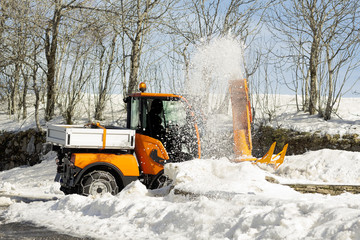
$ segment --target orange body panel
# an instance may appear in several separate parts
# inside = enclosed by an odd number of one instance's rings
[[[153,150],[157,150],[157,156],[168,161],[169,157],[162,143],[158,140],[145,135],[140,134],[136,134],[135,139],[135,152],[140,165],[142,170],[144,174],[148,174],[155,175],[161,171],[162,169],[163,171],[163,165],[154,161],[150,156]]]
[[[75,157],[75,161],[74,165],[82,169],[89,165],[93,163],[101,162],[105,162],[113,165],[118,168],[122,172],[124,176],[139,176],[139,172],[138,165],[136,159],[133,155],[129,154],[125,154],[117,155],[113,154],[91,153],[77,153],[73,154]]]
[[[102,137],[103,144],[103,148],[101,149],[105,149],[106,143],[106,128],[100,125],[100,123],[98,123],[95,125],[103,129],[103,139]]]

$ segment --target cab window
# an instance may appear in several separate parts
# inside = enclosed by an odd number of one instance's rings
[[[140,101],[139,99],[131,98],[131,115],[130,128],[134,130],[138,130],[141,129],[140,114],[139,109],[140,111]]]

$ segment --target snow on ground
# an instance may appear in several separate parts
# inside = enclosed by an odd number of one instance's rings
[[[286,164],[280,167],[276,173],[276,174],[283,179],[277,179],[281,182],[288,183],[300,182],[303,183],[307,182],[318,183],[327,183],[350,184],[360,185],[360,152],[353,152],[337,150],[322,149],[324,150],[312,151],[301,155],[293,156],[286,156]]]
[[[336,115],[333,115],[331,120],[327,121],[324,120],[315,115],[310,117],[308,113],[296,112],[296,101],[294,95],[281,95],[270,99],[270,105],[275,106],[274,118],[270,124],[274,127],[281,127],[287,129],[291,129],[303,132],[317,132],[323,134],[328,134],[332,135],[337,134],[341,136],[345,134],[358,134],[360,137],[360,112],[359,110],[360,98],[342,98],[339,105],[339,108]],[[259,108],[258,111],[262,111]]]
[[[56,168],[54,168],[54,161],[48,161],[48,160],[36,165],[31,167],[27,166],[23,166],[6,171],[0,172],[1,175],[0,180],[0,193],[4,193],[12,195],[22,194],[20,195],[25,196],[33,196],[40,197],[49,195],[54,194],[63,194],[59,189],[59,184],[54,181],[54,177],[56,173]],[[55,160],[56,152],[51,152],[47,154],[47,159]],[[1,207],[1,200],[0,205]]]
[[[301,194],[286,186],[265,181],[265,176],[270,175],[283,181],[288,180],[340,183],[359,183],[360,157],[358,153],[324,149],[307,153],[300,156],[288,156],[284,165],[277,171],[266,171],[248,162],[235,163],[226,158],[214,159],[199,159],[186,162],[166,165],[166,172],[173,180],[174,188],[170,193],[158,196],[159,192],[147,190],[141,182],[137,181],[132,183],[116,196],[107,195],[100,198],[96,198],[73,195],[66,196],[59,192],[56,184],[52,181],[55,174],[54,156],[49,154],[41,164],[30,167],[21,167],[0,173],[0,190],[2,194],[39,196],[59,199],[46,202],[18,203],[6,197],[0,197],[0,204],[11,206],[1,214],[7,222],[20,221],[28,221],[50,229],[76,236],[103,239],[271,239],[360,239],[360,196],[347,193],[337,196],[329,196],[317,194]],[[199,196],[174,195],[175,190],[200,194]]]
[[[148,190],[138,181],[132,183],[116,196],[107,195],[100,198],[96,198],[73,195],[64,196],[59,190],[59,184],[53,181],[56,170],[53,153],[48,154],[41,164],[30,167],[24,166],[0,173],[0,206],[10,206],[0,213],[5,222],[26,221],[54,230],[76,236],[103,239],[279,239],[360,239],[360,195],[347,193],[337,196],[329,196],[317,194],[301,194],[286,186],[267,182],[264,176],[272,176],[282,183],[311,183],[360,184],[360,153],[335,150],[324,149],[294,156],[286,156],[285,163],[276,171],[266,166],[257,166],[250,163],[235,163],[226,158],[199,159],[181,163],[167,165],[165,171],[173,180],[173,188],[167,195],[168,187],[161,192]],[[279,101],[277,111],[278,116],[272,124],[302,131],[306,131],[336,134],[359,133],[360,129],[358,103],[360,99],[344,98],[339,113],[341,119],[337,117],[327,122],[295,112],[292,100],[285,96],[283,100]],[[19,202],[17,196],[47,199],[51,201],[29,203]],[[28,123],[16,123],[11,118],[4,124],[14,129],[30,127]],[[192,193],[196,195],[178,195],[177,192]],[[1,121],[6,120],[4,115],[0,115]]]

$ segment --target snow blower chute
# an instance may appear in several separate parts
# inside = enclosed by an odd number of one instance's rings
[[[276,141],[272,144],[269,150],[262,158],[258,158],[252,157],[252,149],[251,126],[252,118],[250,102],[248,92],[247,83],[246,78],[242,80],[233,80],[229,82],[229,87],[232,106],[233,120],[234,147],[235,159],[234,161],[239,162],[246,161],[250,161],[254,163],[263,163],[274,166],[275,170],[283,163],[287,149],[288,145],[287,143],[282,150],[277,155],[273,156],[274,150],[276,145]]]

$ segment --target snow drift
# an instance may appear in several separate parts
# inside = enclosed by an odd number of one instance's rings
[[[360,235],[360,196],[347,193],[337,196],[330,196],[315,194],[301,194],[288,187],[265,181],[265,176],[270,175],[279,179],[292,181],[297,180],[321,182],[325,181],[335,183],[340,182],[357,183],[358,177],[360,155],[356,153],[332,150],[323,150],[305,153],[304,155],[287,157],[286,164],[275,172],[265,171],[249,163],[233,163],[226,158],[216,159],[202,159],[167,165],[165,170],[173,180],[174,187],[169,194],[162,194],[158,191],[147,190],[141,182],[137,181],[132,183],[116,196],[107,195],[100,198],[96,198],[73,195],[64,196],[58,189],[58,185],[52,181],[56,170],[53,155],[49,154],[41,164],[31,167],[21,167],[0,173],[0,192],[13,195],[39,196],[58,199],[45,202],[34,202],[30,203],[16,202],[9,197],[0,197],[0,205],[11,205],[2,214],[6,222],[21,221],[28,221],[50,229],[76,236],[103,239],[266,239],[358,239]],[[175,195],[176,190],[199,194],[193,196]],[[346,163],[340,168],[340,162]]]

